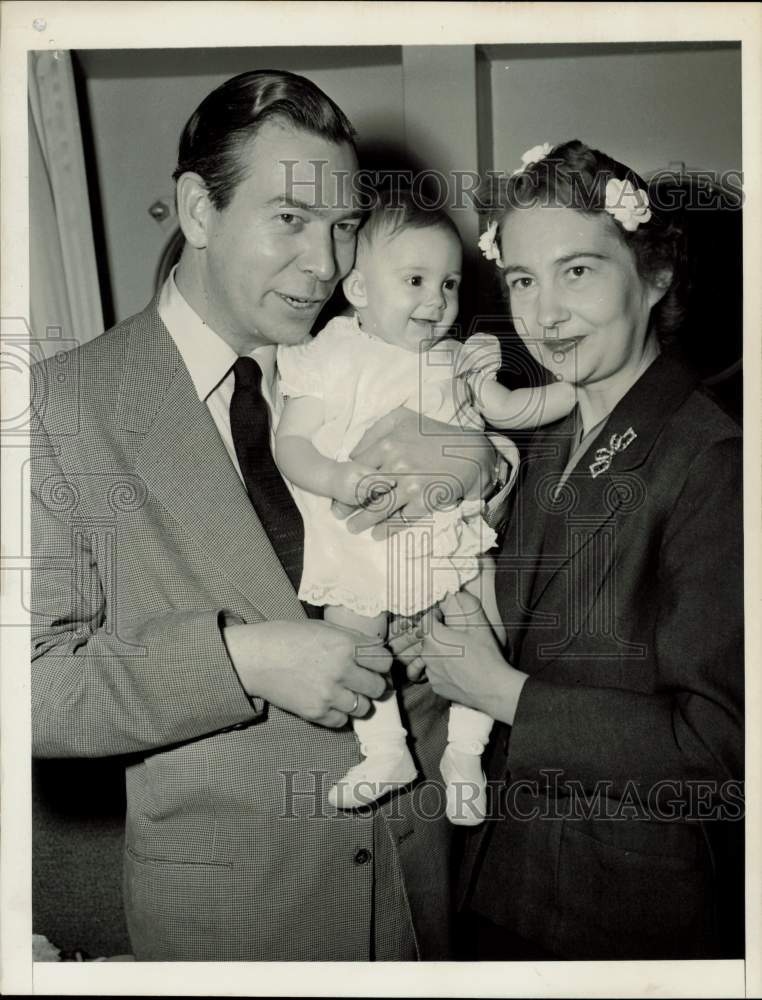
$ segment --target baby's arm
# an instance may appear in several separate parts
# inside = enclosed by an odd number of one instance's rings
[[[287,398],[276,434],[275,458],[280,471],[294,484],[310,492],[354,505],[367,497],[367,489],[362,489],[363,481],[370,477],[377,481],[378,473],[372,468],[353,461],[339,462],[322,455],[310,440],[324,422],[324,405],[321,399],[308,396]]]
[[[502,428],[523,429],[551,423],[564,417],[573,409],[576,401],[575,387],[571,383],[558,381],[548,385],[510,390],[493,379],[479,379],[479,384],[475,388],[474,406],[491,425]]]

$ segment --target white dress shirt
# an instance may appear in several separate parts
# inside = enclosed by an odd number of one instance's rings
[[[158,304],[159,315],[171,336],[188,370],[200,400],[206,404],[239,477],[243,480],[234,445],[230,423],[230,403],[235,385],[235,378],[232,368],[238,357],[235,351],[205,323],[184,298],[175,281],[175,266],[162,287]],[[257,362],[263,372],[262,392],[271,412],[273,433],[282,409],[282,401],[276,387],[276,345],[267,345],[256,348],[248,356]]]

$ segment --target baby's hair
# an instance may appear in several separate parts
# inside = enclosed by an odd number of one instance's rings
[[[460,243],[460,236],[456,226],[448,214],[442,209],[428,206],[425,201],[415,197],[412,191],[395,189],[379,194],[375,205],[366,218],[358,234],[358,250],[364,246],[369,247],[380,237],[389,238],[409,229],[442,228],[452,233]]]

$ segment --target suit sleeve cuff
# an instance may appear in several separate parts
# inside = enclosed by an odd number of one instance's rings
[[[235,729],[243,728],[261,719],[266,713],[266,708],[267,704],[266,700],[258,696],[250,696],[244,689],[244,692],[256,714],[256,718],[229,728]],[[232,625],[242,625],[247,624],[242,617],[224,609],[219,613],[219,624],[220,632],[224,642],[224,629]],[[240,684],[240,679],[229,656],[230,666],[233,671]]]

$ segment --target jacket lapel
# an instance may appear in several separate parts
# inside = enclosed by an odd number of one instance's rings
[[[199,399],[188,372],[173,341],[152,304],[134,323],[127,350],[118,415],[122,428],[145,434],[135,467],[151,493],[198,543],[244,597],[266,617],[304,617],[303,609],[257,517],[206,405]]]
[[[527,604],[531,610],[536,609],[547,589],[559,573],[568,571],[570,561],[586,547],[620,509],[633,502],[633,492],[642,489],[642,484],[633,481],[632,473],[645,462],[665,424],[696,384],[696,378],[679,359],[662,353],[615,407],[601,432],[594,439],[554,500],[550,490],[535,492],[548,500],[547,515],[537,517],[541,537],[534,551],[539,553],[537,571],[533,577]],[[527,502],[537,504],[535,497],[529,497]],[[565,460],[557,470],[561,473]]]

